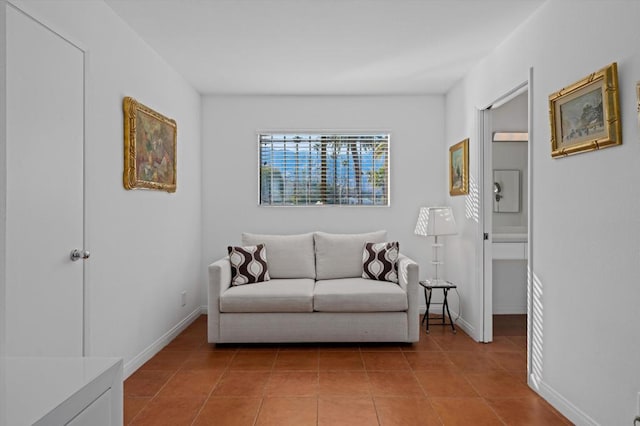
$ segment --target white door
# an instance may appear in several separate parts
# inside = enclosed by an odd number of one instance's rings
[[[83,261],[72,262],[69,255],[73,248],[83,249],[83,195],[84,99],[84,52],[41,24],[12,6],[7,6],[7,238],[6,271],[6,355],[57,356],[81,356],[83,349]]]
[[[482,342],[493,342],[493,301],[492,297],[493,291],[493,265],[492,242],[493,238],[492,221],[493,204],[492,199],[493,174],[492,157],[492,133],[491,110],[486,108],[480,112],[480,123],[481,139],[482,143],[480,159],[482,174],[481,182],[482,192],[481,209],[482,207],[482,232],[483,256],[481,260],[484,280],[482,305],[483,307],[483,325]]]

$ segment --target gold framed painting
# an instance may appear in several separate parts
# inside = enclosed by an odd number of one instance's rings
[[[125,97],[123,101],[124,123],[124,166],[123,181],[126,190],[143,188],[171,192],[176,192],[177,148],[177,126],[175,120],[166,117],[130,97]]]
[[[591,151],[622,144],[617,67],[617,63],[613,63],[573,84],[550,95],[549,100],[551,132],[552,157],[557,158],[583,152]]]
[[[469,156],[468,151],[469,139],[467,138],[449,148],[449,192],[452,196],[468,194],[469,190]]]

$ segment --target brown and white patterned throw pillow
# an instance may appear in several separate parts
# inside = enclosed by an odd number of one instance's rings
[[[363,254],[363,271],[362,278],[383,281],[388,281],[398,283],[398,272],[397,263],[399,252],[399,242],[383,242],[381,243],[366,243]]]
[[[264,244],[257,244],[259,245],[242,247],[234,246],[228,246],[229,257],[231,265],[232,279],[231,284],[235,286],[240,285],[256,283],[271,280],[268,272],[266,250]]]

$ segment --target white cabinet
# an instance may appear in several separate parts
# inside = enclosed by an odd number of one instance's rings
[[[102,394],[66,425],[69,426],[110,426],[114,424],[111,415],[111,407],[112,403],[111,396],[111,388]]]
[[[109,358],[28,358],[9,357],[0,359],[0,407],[4,408],[0,413],[0,426],[24,426],[28,425],[45,426],[121,426],[123,421],[123,365],[121,359]]]
[[[495,233],[493,237],[492,249],[493,267],[493,314],[523,314],[527,312],[526,298],[527,266],[528,252],[527,235],[523,233],[513,233],[501,234]]]
[[[494,242],[492,245],[492,252],[493,260],[526,260],[528,257],[528,248],[526,242]]]

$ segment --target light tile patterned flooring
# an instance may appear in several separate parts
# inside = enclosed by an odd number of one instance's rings
[[[125,425],[296,425],[399,425],[567,425],[572,424],[526,386],[526,339],[513,325],[502,335],[497,321],[495,341],[490,344],[476,343],[462,331],[452,335],[450,328],[432,326],[430,336],[421,330],[420,341],[414,344],[274,345],[211,345],[206,342],[206,316],[201,316],[173,341],[125,381]]]

